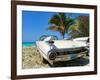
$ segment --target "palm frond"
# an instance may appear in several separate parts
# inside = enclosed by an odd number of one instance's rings
[[[58,15],[56,14],[54,14],[49,21],[49,24],[53,24],[57,26],[58,26],[62,25],[60,23],[60,19]]]
[[[75,20],[70,18],[68,19],[67,19],[65,24],[66,28],[65,27],[65,32],[68,32],[68,30],[70,27],[71,26],[75,24]]]
[[[62,26],[65,26],[66,20],[66,14],[64,13],[59,13],[58,12],[59,16]]]
[[[48,30],[59,31],[60,29],[59,30],[58,26],[50,26],[46,29]]]

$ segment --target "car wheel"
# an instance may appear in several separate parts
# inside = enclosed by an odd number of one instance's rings
[[[42,57],[42,62],[46,64],[48,63],[46,59]]]

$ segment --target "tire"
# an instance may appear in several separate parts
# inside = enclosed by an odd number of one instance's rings
[[[42,62],[46,64],[48,63],[46,59],[42,57]]]
[[[86,52],[86,56],[89,56],[89,52]]]

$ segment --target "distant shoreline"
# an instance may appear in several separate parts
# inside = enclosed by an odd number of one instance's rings
[[[35,48],[37,46],[34,45],[32,46],[26,46],[21,48]]]
[[[36,42],[23,42],[22,45],[23,48],[31,47],[36,46]]]

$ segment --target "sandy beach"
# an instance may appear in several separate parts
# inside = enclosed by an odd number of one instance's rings
[[[42,58],[40,55],[40,53],[38,52],[36,47],[34,46],[30,47],[27,47],[23,48],[22,53],[22,64],[23,62],[22,67],[24,69],[38,68],[50,68],[51,67],[47,61],[47,63],[43,63]],[[63,62],[58,62],[55,64],[56,65],[52,67],[66,67],[77,66],[85,66],[89,65],[89,57],[85,55],[81,58],[79,58],[74,60]]]
[[[45,67],[49,67],[49,65],[47,64],[43,64],[42,59],[38,51],[37,50],[37,49],[34,45],[33,47],[29,47],[23,48],[22,53],[22,59],[23,57],[22,61],[23,63],[22,67],[23,69],[30,68],[38,68]]]

